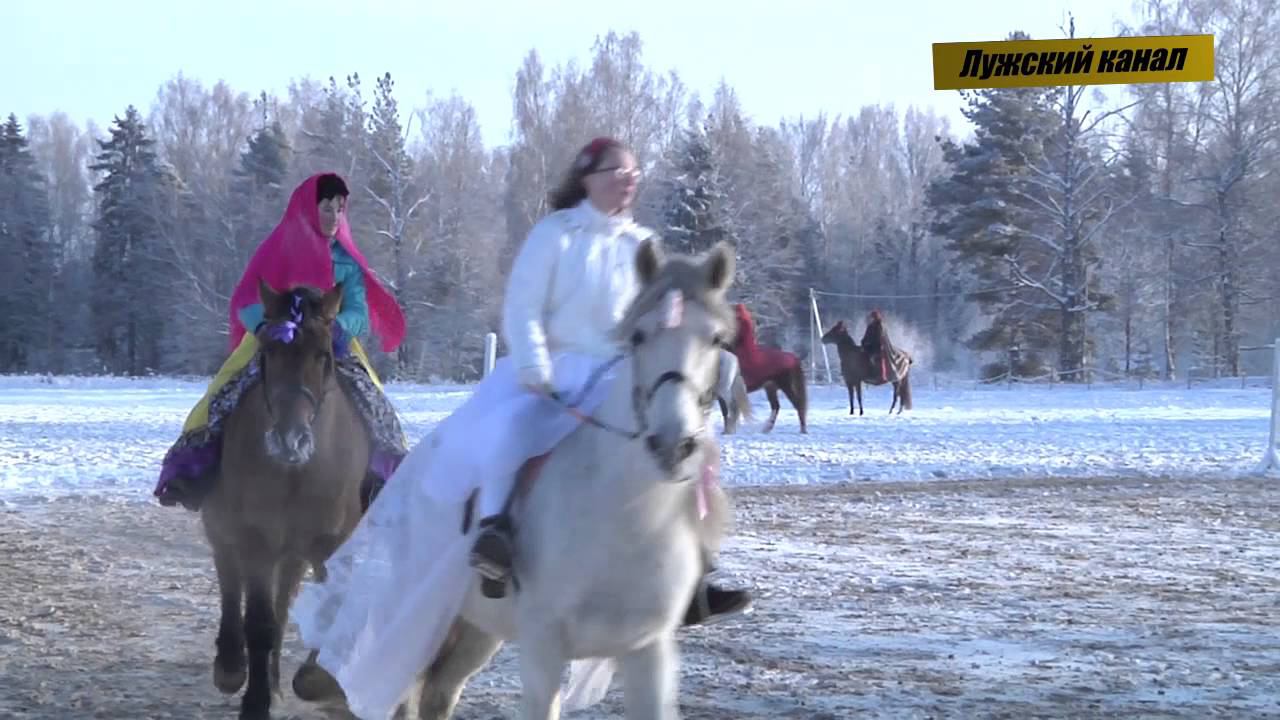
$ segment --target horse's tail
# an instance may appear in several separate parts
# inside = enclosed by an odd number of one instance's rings
[[[746,390],[745,382],[740,374],[735,374],[734,379],[731,384],[731,388],[735,407],[742,417],[749,422],[755,421],[749,395]]]
[[[912,410],[912,394],[910,381],[909,379],[910,375],[909,372],[903,376],[899,382],[899,398],[901,406],[907,410]]]
[[[797,363],[792,372],[794,379],[794,390],[796,394],[796,399],[799,406],[799,410],[807,417],[807,383],[806,376],[803,364]]]

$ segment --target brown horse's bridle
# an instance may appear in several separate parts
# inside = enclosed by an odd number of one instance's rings
[[[299,383],[298,387],[301,393],[308,401],[312,407],[312,422],[318,416],[329,391],[329,381],[334,372],[334,360],[331,349],[326,351],[324,372],[322,389],[318,398],[306,385]],[[259,380],[262,386],[263,400],[266,408],[269,421],[274,425],[277,421],[271,399],[271,392],[268,384],[265,360],[266,347],[264,343],[257,355],[257,361]],[[287,343],[292,342],[294,336],[300,329],[300,323],[294,323],[287,321],[296,326],[289,329],[290,337],[281,341]],[[267,333],[270,337],[270,327]]]

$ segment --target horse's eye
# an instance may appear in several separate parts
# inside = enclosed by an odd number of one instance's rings
[[[720,348],[726,347],[726,343],[724,339],[724,336],[719,333],[715,333],[712,338],[712,345]]]
[[[637,330],[633,333],[631,338],[631,342],[633,346],[637,346],[644,341],[644,335],[643,331]]]

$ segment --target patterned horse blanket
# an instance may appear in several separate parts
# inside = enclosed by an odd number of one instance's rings
[[[896,383],[907,375],[913,360],[909,352],[895,347],[891,349],[889,361],[885,363],[883,357],[878,358],[888,383]]]
[[[244,395],[259,379],[259,362],[251,361],[213,394],[209,403],[209,421],[204,427],[183,434],[166,454],[157,494],[173,476],[199,477],[216,466],[220,457],[223,425]],[[337,360],[334,366],[340,386],[352,400],[370,433],[373,447],[369,471],[384,483],[392,474],[408,451],[407,442],[397,415],[388,398],[374,383],[356,357],[348,356]]]

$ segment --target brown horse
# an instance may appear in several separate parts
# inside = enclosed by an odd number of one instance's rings
[[[763,429],[766,433],[773,429],[780,407],[778,396],[779,389],[785,395],[795,408],[798,414],[801,433],[807,433],[807,388],[802,363],[797,355],[777,348],[759,345],[756,339],[753,319],[743,303],[736,303],[734,308],[738,323],[737,333],[732,350],[738,360],[741,374],[745,382],[748,394],[764,387],[770,406],[771,414]]]
[[[225,423],[219,481],[202,508],[202,522],[214,556],[221,597],[221,615],[213,671],[215,687],[232,695],[247,683],[239,711],[242,720],[269,719],[272,695],[280,692],[279,659],[290,606],[308,564],[321,582],[325,579],[324,561],[351,533],[362,515],[361,487],[372,449],[371,438],[351,400],[338,383],[332,346],[332,326],[342,301],[340,288],[324,294],[309,288],[299,288],[282,295],[259,283],[265,322],[258,334],[257,381],[245,393]]]
[[[849,334],[844,321],[840,320],[821,337],[822,342],[836,345],[840,359],[842,375],[849,391],[850,415],[854,415],[854,401],[856,393],[858,415],[863,415],[862,394],[862,383],[875,386],[886,384],[873,367],[870,356]],[[895,405],[900,415],[904,409],[912,409],[912,396],[909,378],[909,371],[913,361],[908,353],[900,351],[906,357],[907,367],[902,371],[900,379],[891,383],[893,390],[893,400],[889,411],[891,415]]]

